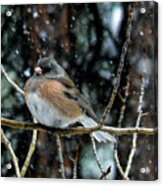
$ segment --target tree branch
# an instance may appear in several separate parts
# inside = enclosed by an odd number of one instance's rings
[[[125,177],[125,173],[120,163],[120,161],[118,155],[117,147],[116,148],[115,146],[116,150],[114,150],[114,156],[116,164],[117,167],[119,172],[123,178],[125,180],[129,180],[129,178],[127,177]],[[115,145],[117,146],[117,144]]]
[[[131,8],[129,5],[129,14],[127,22],[126,39],[124,43],[122,48],[122,52],[120,58],[120,60],[117,72],[116,78],[116,82],[115,82],[111,96],[109,100],[109,102],[105,109],[103,114],[99,122],[100,126],[102,126],[104,124],[106,117],[110,115],[111,110],[114,103],[115,97],[116,97],[119,86],[120,86],[121,76],[123,70],[125,59],[129,45],[131,41],[132,22],[133,18],[134,6],[132,3]]]
[[[65,176],[65,172],[64,161],[62,153],[62,148],[60,136],[57,134],[56,135],[56,141],[57,147],[58,155],[60,166],[59,172],[61,173],[61,176],[64,180],[66,177]]]
[[[74,158],[70,156],[69,155],[69,159],[73,162],[73,177],[71,178],[76,179],[77,179],[77,169],[78,163],[79,149],[80,143],[79,143],[77,144],[76,145],[75,150],[75,154]]]
[[[23,177],[24,177],[28,168],[30,161],[35,150],[36,143],[37,137],[37,131],[35,130],[33,130],[32,140],[30,145],[29,148],[25,161],[23,165],[20,173],[22,178]],[[14,88],[15,88],[15,90],[22,94],[24,97],[24,91],[10,78],[2,65],[1,63],[1,70],[9,84]],[[35,124],[36,123],[38,122],[34,119],[33,118]]]
[[[1,128],[1,137],[2,141],[6,147],[10,154],[15,168],[15,170],[17,177],[21,177],[20,172],[19,166],[18,163],[18,159],[12,147],[10,142],[7,138],[5,134]]]
[[[1,70],[6,79],[9,83],[10,84],[20,93],[23,95],[24,95],[24,91],[20,88],[19,87],[15,82],[11,80],[11,79],[6,72],[3,66],[2,65],[1,63]]]
[[[109,166],[106,171],[102,174],[100,178],[101,180],[105,178],[111,171],[111,166]]]
[[[99,128],[99,126],[92,127],[88,128],[80,127],[64,129],[52,128],[44,126],[44,125],[32,123],[33,122],[18,121],[5,118],[1,118],[1,124],[8,127],[15,128],[30,130],[38,129],[38,130],[46,132],[52,134],[58,134],[63,136],[68,135],[73,135],[90,133],[96,131],[100,130],[101,131],[113,133],[117,135],[127,135],[137,133],[137,134],[152,135],[156,134],[158,131],[158,129],[156,128],[145,128],[141,127],[134,128],[136,127],[126,128],[120,128],[104,126]]]
[[[128,74],[127,79],[127,81],[125,89],[125,93],[124,97],[121,96],[122,103],[123,103],[120,111],[120,115],[118,121],[118,127],[121,127],[122,125],[122,121],[123,123],[124,116],[126,109],[126,105],[127,99],[129,95],[130,81],[130,77]],[[124,178],[122,179],[129,180],[129,178],[127,177],[125,177],[125,173],[122,167],[119,159],[118,150],[118,144],[119,143],[115,144],[114,149],[114,156],[118,170],[121,175]],[[118,140],[118,135],[117,137],[117,142]]]
[[[96,159],[97,164],[102,174],[103,176],[105,172],[99,157],[97,152],[96,143],[94,138],[91,132],[90,136],[93,150],[94,155]]]
[[[142,116],[142,107],[144,95],[145,83],[145,79],[144,74],[143,72],[142,79],[142,80],[140,88],[140,94],[139,98],[138,109],[137,108],[138,115],[136,123],[135,128],[138,128],[140,125],[141,120]],[[127,166],[126,167],[124,176],[127,177],[128,177],[131,167],[135,153],[137,144],[137,137],[138,137],[136,133],[134,135],[133,133],[132,146],[128,159],[127,164]]]
[[[24,163],[21,170],[21,177],[24,177],[27,171],[30,161],[35,150],[37,137],[37,130],[33,130],[32,141],[31,141],[29,149]]]

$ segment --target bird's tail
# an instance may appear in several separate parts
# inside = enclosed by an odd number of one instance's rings
[[[95,139],[99,142],[105,142],[103,143],[109,142],[116,143],[116,139],[110,134],[107,132],[99,131],[95,131],[97,132],[93,132],[92,134]],[[98,125],[94,120],[89,117],[85,115],[80,119],[80,121],[83,125],[83,126],[87,128],[90,127],[96,126]]]

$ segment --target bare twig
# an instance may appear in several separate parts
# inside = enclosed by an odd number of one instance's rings
[[[95,140],[92,134],[90,134],[90,136],[92,144],[93,152],[95,156],[97,164],[102,174],[103,176],[105,172],[99,157],[97,152]]]
[[[108,167],[106,171],[104,169],[101,161],[100,160],[99,156],[97,151],[96,144],[95,140],[91,132],[90,136],[92,144],[93,152],[96,159],[97,164],[100,170],[102,175],[101,175],[100,179],[105,179],[108,174],[109,174],[111,170],[111,166]]]
[[[141,87],[139,99],[138,108],[138,115],[135,128],[138,128],[140,125],[141,120],[142,116],[142,107],[144,94],[145,84],[144,74],[143,73],[142,78]],[[135,153],[137,144],[137,137],[138,137],[136,133],[134,135],[133,133],[132,146],[128,159],[127,164],[125,171],[125,177],[128,177],[131,167]]]
[[[158,129],[156,128],[142,128],[144,127],[138,128],[133,127],[129,128],[120,128],[103,126],[103,127],[99,129],[99,127],[92,127],[88,128],[80,127],[63,129],[53,128],[47,127],[43,125],[39,124],[35,124],[31,122],[19,121],[9,119],[5,118],[1,118],[1,121],[2,125],[7,126],[13,128],[26,129],[30,130],[37,129],[41,131],[44,131],[53,134],[65,135],[69,135],[84,134],[100,130],[101,131],[113,133],[117,135],[127,135],[135,133],[149,135],[153,135],[158,132]]]
[[[123,179],[128,180],[129,180],[129,178],[124,176],[126,175],[125,174],[123,169],[120,163],[120,161],[118,155],[117,146],[115,151],[114,149],[114,156],[116,164],[117,167],[119,172],[123,178]]]
[[[122,121],[123,123],[124,116],[126,109],[126,103],[129,93],[130,82],[130,78],[131,77],[127,76],[127,83],[125,89],[125,95],[123,99],[123,104],[120,111],[120,116],[118,120],[118,127],[121,127],[122,125]]]
[[[65,170],[63,157],[62,152],[62,148],[60,136],[57,134],[56,135],[56,141],[57,147],[58,155],[60,166],[60,170],[59,171],[61,174],[62,178],[66,179],[65,178]]]
[[[109,166],[105,172],[101,175],[100,179],[104,179],[111,171],[111,166]]]
[[[11,79],[6,72],[3,66],[2,65],[1,63],[1,70],[4,75],[6,79],[9,83],[10,84],[19,92],[23,95],[24,95],[24,91],[20,88],[19,87],[15,82],[11,80]]]
[[[149,135],[153,135],[157,133],[159,129],[155,128],[146,128],[140,127],[134,128],[136,127],[126,128],[120,128],[104,126],[103,127],[99,129],[99,127],[98,126],[87,128],[81,127],[62,129],[52,128],[44,126],[44,125],[32,123],[33,122],[18,121],[5,118],[1,118],[1,124],[12,128],[16,128],[30,130],[36,129],[42,131],[52,134],[58,134],[63,136],[68,135],[73,135],[90,133],[96,131],[102,131],[116,134],[117,135],[127,135],[136,133],[140,134]]]
[[[21,170],[21,177],[24,177],[27,171],[30,161],[35,150],[37,137],[37,130],[33,130],[32,141],[31,141],[29,149],[24,163]]]
[[[30,145],[29,148],[26,158],[21,170],[21,177],[25,177],[23,176],[25,175],[29,165],[31,159],[35,149],[37,136],[37,131],[35,130],[33,130],[32,140]],[[12,87],[16,89],[14,90],[16,90],[24,96],[24,91],[10,78],[2,65],[1,66],[1,70],[4,75],[6,79]],[[36,121],[33,122],[37,123]]]
[[[129,5],[130,10],[129,8],[129,13],[127,25],[126,35],[126,39],[124,43],[122,48],[122,52],[120,58],[119,66],[117,72],[116,78],[116,82],[115,82],[111,96],[108,104],[105,109],[103,114],[99,122],[100,126],[102,126],[104,124],[106,117],[110,115],[111,110],[116,96],[117,94],[118,89],[120,84],[121,76],[123,70],[125,59],[129,45],[131,41],[132,22],[133,18],[134,6],[130,7]]]
[[[10,142],[7,138],[5,134],[1,128],[1,137],[2,141],[6,147],[10,154],[15,168],[15,170],[17,177],[21,177],[20,172],[19,166],[18,163],[18,159],[14,151]]]
[[[75,155],[75,158],[74,158],[70,156],[69,155],[69,159],[73,162],[73,177],[71,178],[76,179],[77,179],[77,164],[78,156],[77,159]]]
[[[78,165],[77,161],[78,163],[79,149],[79,145],[78,143],[75,149],[75,157],[73,163],[74,164],[73,169],[73,179],[76,179],[77,177],[77,163]]]
[[[73,164],[73,179],[77,179],[77,159],[74,159]]]
[[[73,179],[77,179],[77,169],[78,161],[79,151],[79,147],[80,143],[76,145],[75,150],[75,157],[74,158],[70,156],[69,155],[69,159],[73,162]]]
[[[33,154],[35,150],[36,146],[37,136],[37,132],[38,134],[37,130],[33,130],[32,138],[29,148],[26,158],[21,170],[21,177],[24,177],[26,173],[30,162]],[[34,117],[33,119],[33,122],[36,123],[37,123],[37,121]]]
[[[122,125],[122,121],[123,123],[124,116],[126,109],[126,102],[129,94],[130,80],[130,76],[127,76],[127,83],[125,89],[125,95],[123,99],[121,96],[121,99],[123,103],[123,104],[120,111],[120,116],[118,120],[118,127],[121,127]],[[121,175],[123,178],[124,179],[128,180],[129,178],[124,176],[126,175],[125,174],[122,167],[120,163],[118,152],[118,144],[115,144],[114,151],[114,156],[118,170]],[[117,142],[118,140],[118,135],[117,137]]]

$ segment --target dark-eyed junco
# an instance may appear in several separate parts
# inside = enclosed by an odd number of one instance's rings
[[[27,81],[25,87],[24,87],[26,103],[33,116],[37,119],[39,123],[50,127],[61,128],[67,128],[71,125],[77,122],[81,123],[85,127],[91,127],[99,124],[95,123],[96,117],[94,112],[90,104],[86,98],[79,91],[75,86],[75,85],[63,68],[52,58],[41,58],[38,62],[34,75]],[[94,138],[99,142],[107,142],[105,141],[115,142],[115,139],[111,134],[100,131],[97,131],[93,133]]]

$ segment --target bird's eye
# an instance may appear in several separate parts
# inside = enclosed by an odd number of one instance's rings
[[[51,63],[47,63],[49,64],[44,65],[42,69],[43,69],[43,73],[45,73],[50,72],[52,68],[52,64]]]

